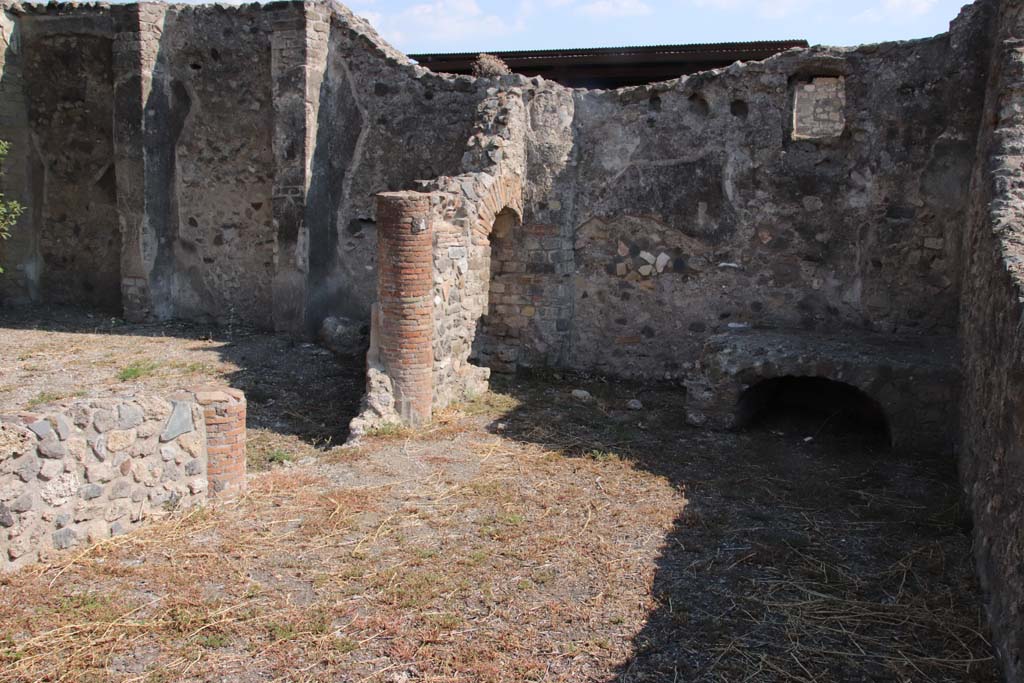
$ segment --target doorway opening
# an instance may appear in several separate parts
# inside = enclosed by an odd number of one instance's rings
[[[493,372],[512,373],[516,370],[522,334],[528,322],[523,310],[530,302],[526,275],[527,267],[522,246],[519,240],[519,219],[513,210],[506,208],[496,216],[489,238],[489,272],[482,275],[488,278],[488,306],[478,323],[470,359],[474,364],[489,367]]]

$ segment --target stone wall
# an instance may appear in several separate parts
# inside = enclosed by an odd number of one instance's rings
[[[86,546],[137,527],[147,519],[205,503],[210,496],[233,496],[245,490],[245,402],[241,392],[221,387],[204,387],[173,395],[169,400],[153,396],[75,400],[36,412],[0,416],[0,571],[15,569],[38,560],[50,560],[54,551]]]
[[[487,390],[490,369],[471,362],[489,305],[489,285],[492,274],[490,237],[498,220],[519,221],[522,214],[525,109],[521,91],[514,88],[508,92],[493,91],[479,106],[476,124],[462,160],[463,174],[420,182],[422,190],[384,193],[377,196],[380,217],[378,301],[368,357],[367,395],[361,413],[349,425],[356,437],[373,426],[392,421],[420,424],[429,420],[433,410]],[[507,77],[507,84],[519,83],[518,77]]]
[[[705,342],[724,332],[762,328],[860,338],[922,336],[945,348],[956,333],[961,257],[960,233],[980,111],[990,5],[983,2],[964,11],[948,34],[927,40],[854,49],[794,50],[761,63],[743,64],[655,85],[611,91],[570,91],[540,79],[509,76],[490,82],[459,175],[420,183],[421,190],[393,194],[395,201],[409,201],[396,235],[420,225],[434,236],[434,298],[414,314],[434,319],[432,405],[439,408],[480,383],[470,358],[502,371],[541,364],[651,380],[680,380],[700,384]],[[399,297],[423,286],[397,252],[381,251],[397,261],[381,271],[379,290]],[[381,314],[381,338],[395,354],[402,345],[401,307]],[[940,423],[956,401],[956,386],[938,397],[934,432],[948,448],[948,433]],[[400,356],[380,366],[401,391]],[[417,420],[428,416],[424,397],[418,399]]]
[[[445,76],[414,65],[344,7],[314,0],[233,7],[4,4],[0,10],[0,135],[15,143],[2,188],[29,209],[0,253],[2,302],[61,301],[119,307],[132,319],[183,317],[247,322],[309,336],[329,314],[350,328],[371,325],[367,404],[353,431],[381,421],[424,422],[439,407],[486,387],[487,371],[549,366],[657,381],[685,381],[692,390],[690,413],[728,423],[727,410],[746,383],[774,375],[752,347],[745,369],[725,358],[739,339],[788,339],[776,365],[841,380],[844,373],[910,425],[922,414],[920,439],[948,442],[947,416],[956,404],[956,364],[945,359],[958,334],[964,351],[961,464],[976,520],[981,573],[992,596],[992,623],[1010,676],[1020,674],[1020,530],[1022,345],[1018,197],[1020,0],[978,0],[936,38],[853,48],[812,48],[651,85],[610,91],[571,90],[538,78]],[[941,367],[919,357],[899,366],[899,387],[879,368],[844,366],[821,353],[873,361],[871,349],[884,346],[937,349]],[[224,491],[240,486],[237,433],[222,433]],[[245,403],[230,394],[211,415],[238,422]],[[926,392],[915,395],[910,378],[931,368]],[[796,353],[809,339],[823,340],[814,352]],[[995,25],[1002,47],[989,51]]]
[[[837,332],[844,329],[898,334],[955,335],[961,266],[960,237],[984,84],[986,13],[981,5],[968,9],[947,34],[927,40],[850,49],[793,50],[761,63],[739,65],[670,82],[618,91],[576,93],[574,109],[575,148],[549,194],[526,207],[526,224],[561,222],[565,248],[574,260],[572,334],[561,357],[570,368],[652,379],[686,376],[708,336],[749,326]],[[553,215],[552,199],[562,208]]]
[[[364,326],[376,296],[376,193],[410,189],[418,178],[450,177],[466,171],[462,157],[488,102],[514,91],[526,110],[521,130],[523,215],[515,230],[519,251],[500,274],[480,355],[505,367],[555,365],[646,378],[683,377],[708,336],[744,325],[938,335],[954,333],[961,266],[959,235],[984,69],[984,0],[957,20],[949,34],[926,40],[853,49],[795,50],[769,60],[613,92],[575,90],[513,75],[501,81],[439,75],[412,64],[343,7],[317,2],[235,7],[10,5],[3,17],[21,47],[4,51],[14,67],[6,81],[22,90],[28,127],[39,142],[35,163],[17,146],[7,181],[22,188],[31,210],[18,236],[26,245],[7,244],[5,263],[26,277],[26,285],[4,297],[117,303],[118,277],[124,310],[132,318],[175,316],[249,322],[310,336],[328,314]],[[63,54],[70,62],[61,79],[18,79],[17,59],[40,71]],[[19,120],[15,96],[8,119]]]
[[[795,50],[762,63],[744,64],[663,83],[614,91],[571,91],[541,80],[510,76],[493,82],[477,111],[478,134],[504,127],[506,143],[489,162],[473,164],[482,149],[471,135],[461,176],[421,183],[422,190],[447,194],[423,219],[434,235],[434,408],[445,404],[476,380],[460,376],[467,344],[474,362],[504,371],[533,366],[555,366],[651,380],[692,380],[701,373],[702,350],[709,339],[724,332],[761,328],[843,335],[894,335],[952,339],[956,334],[961,258],[960,236],[979,120],[990,4],[981,3],[964,11],[947,34],[928,40],[851,49]],[[477,246],[458,217],[482,198],[474,172],[492,179],[518,177],[523,210],[501,216],[492,212]],[[957,400],[954,386],[938,402],[947,410]],[[514,122],[509,113],[522,107],[522,116]],[[501,156],[521,147],[518,157]]]
[[[963,393],[960,408],[960,473],[974,523],[975,551],[980,578],[989,597],[988,616],[996,649],[1008,682],[1024,678],[1024,453],[1024,171],[1024,91],[1021,84],[1024,80],[1024,4],[1016,0],[1002,0],[997,31],[993,32],[994,46],[977,161],[971,185],[972,202],[964,236],[964,288],[960,311],[960,333],[963,352]]]
[[[120,232],[118,222],[112,134],[113,118],[111,32],[110,16],[105,12],[96,12],[87,16],[42,15],[23,25],[24,79],[32,141],[31,152],[41,173],[34,180],[33,194],[38,198],[38,250],[41,261],[40,287],[51,301],[62,303],[85,303],[120,313]]]
[[[198,505],[206,500],[206,436],[202,413],[196,403],[175,403],[152,397],[139,397],[133,400],[108,399],[77,403],[64,410],[6,418],[0,424],[0,479],[3,483],[0,492],[0,568],[11,569],[49,556],[49,551],[90,544],[128,530],[165,509]]]
[[[253,7],[236,8],[176,6],[168,9],[164,16],[151,91],[145,102],[146,144],[153,152],[146,170],[147,220],[158,250],[150,277],[153,299],[168,302],[171,315],[192,319],[240,320],[266,327],[271,327],[271,288],[275,240],[272,211],[274,164],[272,145],[274,125],[271,86],[271,26],[269,13]]]
[[[108,10],[98,8],[86,14],[41,13],[28,23],[5,11],[5,22],[15,40],[8,41],[7,50],[15,69],[4,79],[5,119],[10,122],[0,132],[14,146],[6,167],[5,190],[28,207],[25,218],[16,226],[13,243],[4,246],[6,269],[15,274],[13,282],[4,284],[4,295],[19,299],[31,298],[44,291],[53,302],[82,302],[117,313],[120,309],[120,241],[113,160],[112,124],[113,120],[111,37],[111,18]]]
[[[6,270],[0,280],[0,299],[17,303],[27,303],[39,297],[39,257],[37,245],[38,239],[31,228],[34,209],[30,189],[33,168],[39,168],[30,162],[30,137],[27,102],[24,93],[24,72],[21,30],[16,16],[0,7],[0,139],[10,143],[11,147],[0,178],[0,190],[9,199],[17,199],[26,210],[12,231],[11,237],[0,246],[0,263]]]
[[[0,263],[16,276],[0,284],[0,302],[51,301],[100,305],[133,319],[177,317],[244,322],[310,337],[329,314],[365,326],[376,294],[376,192],[406,188],[416,179],[457,172],[483,90],[472,78],[439,75],[417,66],[378,38],[370,26],[341,6],[316,1],[239,6],[97,5],[5,5],[2,20],[4,108],[0,113],[0,133],[15,143],[3,188],[31,209],[0,255]]]
[[[334,8],[327,37],[324,75],[319,88],[315,138],[310,160],[312,173],[306,209],[309,250],[309,273],[306,297],[306,328],[314,331],[326,315],[337,316],[365,324],[376,296],[377,244],[376,193],[411,188],[416,180],[459,173],[465,143],[475,124],[475,107],[485,97],[484,87],[470,78],[441,75],[416,66],[377,37],[372,28],[340,6]]]

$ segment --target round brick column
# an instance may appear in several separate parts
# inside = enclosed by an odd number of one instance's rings
[[[430,420],[433,394],[433,361],[432,340],[433,318],[433,251],[429,195],[413,192],[398,192],[377,194],[378,251],[379,263],[378,293],[381,316],[380,325],[380,358],[394,386],[395,407],[403,422],[413,425],[422,424]]]
[[[211,498],[225,499],[234,497],[246,490],[246,420],[247,404],[243,391],[223,386],[203,386],[189,390],[203,410],[207,437],[207,471],[208,493]]]

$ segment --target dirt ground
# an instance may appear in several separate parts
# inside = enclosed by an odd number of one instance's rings
[[[185,322],[134,325],[99,313],[64,308],[0,310],[0,410],[29,409],[62,399],[89,396],[119,396],[139,392],[165,392],[207,382],[224,383],[247,392],[250,469],[265,469],[271,460],[295,459],[345,443],[349,418],[356,413],[364,384],[362,358],[340,359],[319,346],[242,327],[221,327]]]
[[[951,456],[889,452],[868,435],[792,414],[772,417],[747,433],[715,434],[683,427],[681,388],[643,386],[554,373],[532,378],[496,378],[492,393],[448,411],[424,431],[383,430],[355,449],[339,447],[362,390],[360,361],[251,331],[178,324],[136,325],[64,310],[29,314],[0,313],[0,409],[17,409],[87,392],[160,391],[202,381],[226,381],[249,395],[250,493],[238,502],[172,516],[54,563],[0,576],[0,681],[327,681],[403,683],[409,681],[829,681],[999,681],[985,631]],[[583,404],[569,396],[576,387],[589,390],[597,400]],[[633,397],[643,401],[643,411],[625,409]]]

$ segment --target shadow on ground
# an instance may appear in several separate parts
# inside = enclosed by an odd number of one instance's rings
[[[5,408],[25,408],[41,401],[34,396],[58,399],[81,394],[83,385],[92,393],[113,393],[146,390],[161,392],[199,383],[220,382],[245,391],[248,401],[248,426],[258,431],[250,436],[250,446],[269,451],[296,446],[295,439],[306,449],[324,450],[345,443],[349,421],[357,412],[364,388],[365,366],[363,357],[339,357],[321,347],[246,326],[227,326],[177,321],[134,324],[94,311],[53,307],[0,309],[0,337],[10,337],[20,332],[40,331],[38,340],[19,334],[20,348],[0,349],[0,364],[23,372],[13,380],[21,393],[4,397]],[[51,333],[109,336],[109,343],[82,344],[81,355],[74,353],[72,338],[55,336]],[[144,371],[136,378],[118,383],[117,374],[135,366]],[[104,356],[89,357],[94,348],[104,349]],[[36,342],[38,353],[25,348]],[[289,437],[279,443],[274,436]]]
[[[271,640],[247,619],[230,623],[247,646],[233,671],[287,678],[299,661],[329,681],[358,670],[365,680],[389,681],[385,673],[433,670],[434,680],[709,681],[999,681],[985,633],[952,458],[887,451],[883,431],[858,431],[856,422],[799,395],[777,414],[762,414],[750,433],[719,434],[686,428],[680,387],[616,383],[552,373],[534,379],[495,377],[493,393],[442,416],[426,431],[380,436],[360,450],[346,451],[356,464],[330,466],[331,458],[310,458],[309,467],[270,473],[250,496],[248,512],[205,536],[183,535],[174,554],[140,549],[127,576],[102,557],[63,575],[65,594],[78,570],[81,587],[117,583],[134,592],[165,574],[192,588],[198,574],[217,585],[206,616],[223,629],[223,604],[247,605],[256,595],[276,612],[292,608],[297,637]],[[96,392],[164,391],[186,383],[222,380],[249,396],[249,452],[267,460],[278,450],[314,455],[340,443],[363,390],[362,362],[338,360],[325,350],[247,328],[178,323],[135,325],[77,311],[0,311],[0,401],[8,408],[85,386]],[[153,628],[148,635],[158,652],[188,651],[188,661],[227,663],[233,650],[186,642]],[[347,639],[329,656],[320,645],[331,633],[306,622],[318,613]],[[253,574],[238,582],[219,581],[245,557]],[[39,577],[37,605],[52,602],[51,578]],[[221,568],[197,573],[189,558],[201,558]],[[588,389],[594,400],[584,403],[569,396],[574,388]],[[129,380],[118,379],[132,366],[154,370]],[[219,552],[210,553],[212,538],[225,533]],[[652,573],[650,559],[655,541],[662,541]],[[666,489],[665,482],[685,493],[686,503]],[[632,643],[603,643],[630,633]],[[35,624],[39,615],[26,611],[19,618]],[[627,410],[630,399],[642,400],[642,410]],[[292,602],[295,588],[309,602]],[[501,438],[480,435],[481,424]]]
[[[498,376],[493,390],[512,396],[517,407],[489,425],[492,432],[582,458],[622,458],[669,481],[684,492],[688,501],[663,544],[652,588],[657,605],[633,640],[633,654],[608,682],[675,681],[999,681],[985,633],[979,589],[973,571],[968,531],[960,505],[954,463],[951,457],[889,451],[884,425],[863,421],[805,401],[769,405],[746,433],[713,434],[684,426],[682,388],[615,384],[554,374],[539,381]],[[572,388],[586,388],[596,399],[584,405],[568,396]],[[632,412],[625,407],[629,399],[641,399],[644,409]]]

